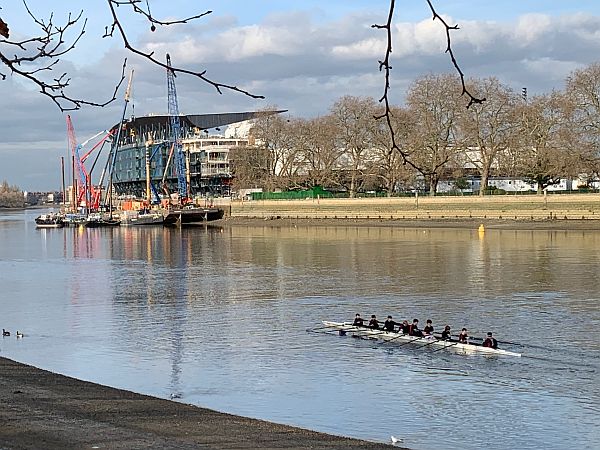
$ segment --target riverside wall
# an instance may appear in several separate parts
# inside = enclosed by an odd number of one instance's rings
[[[483,219],[535,221],[560,220],[600,220],[600,194],[571,194],[573,195],[498,196],[440,197],[418,196],[412,197],[332,199],[309,198],[302,200],[274,200],[232,201],[229,206],[229,215],[234,218],[274,219],[350,219],[399,220],[430,220]]]

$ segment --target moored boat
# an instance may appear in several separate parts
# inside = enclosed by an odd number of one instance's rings
[[[122,215],[121,220],[121,225],[127,226],[156,225],[163,225],[164,221],[164,214],[160,211],[141,211],[143,212],[135,211],[128,211]]]
[[[401,344],[413,344],[434,349],[434,351],[443,350],[451,351],[455,353],[466,354],[482,353],[483,354],[521,357],[520,353],[513,352],[501,349],[496,349],[476,344],[470,343],[465,344],[454,340],[450,341],[439,340],[432,336],[418,337],[406,335],[396,332],[391,332],[363,327],[355,326],[349,322],[341,322],[323,321],[324,326],[333,330],[337,330],[343,333],[350,333],[356,336],[369,338]]]
[[[83,214],[75,213],[68,213],[64,215],[64,222],[65,226],[68,226],[77,227],[84,224],[86,220],[87,216]]]
[[[165,224],[173,224],[177,223],[184,224],[191,224],[212,221],[221,219],[224,215],[224,210],[220,208],[185,207],[184,208],[171,210],[165,215]]]
[[[85,227],[95,228],[100,227],[108,227],[121,225],[120,224],[121,221],[111,216],[105,216],[101,214],[89,214],[84,224]]]
[[[65,224],[62,216],[58,214],[48,213],[50,214],[43,214],[35,218],[36,228],[62,228]]]

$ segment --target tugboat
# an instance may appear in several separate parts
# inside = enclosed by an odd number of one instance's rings
[[[65,224],[62,216],[54,213],[47,214],[43,214],[35,218],[36,228],[62,228]]]

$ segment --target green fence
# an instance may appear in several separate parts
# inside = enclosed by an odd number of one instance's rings
[[[253,200],[293,200],[311,198],[332,198],[336,196],[333,193],[326,191],[320,187],[315,187],[308,190],[276,192],[255,192],[251,194]]]
[[[326,198],[349,198],[348,192],[333,192],[327,191],[320,187],[315,187],[308,190],[273,192],[256,192],[251,194],[253,200],[290,200]],[[539,195],[534,191],[506,191],[502,189],[488,189],[485,194],[487,196],[534,196]],[[561,195],[590,193],[598,193],[598,190],[586,189],[579,190],[559,191],[548,191],[548,195]],[[477,196],[479,192],[465,192],[455,191],[451,192],[437,193],[433,196],[438,197]],[[387,197],[388,193],[379,191],[377,192],[360,192],[355,195],[356,198],[366,198]],[[391,197],[415,197],[415,192],[395,192]],[[419,192],[419,196],[426,197],[432,196],[429,192]]]

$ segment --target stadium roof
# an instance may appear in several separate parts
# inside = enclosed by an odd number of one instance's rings
[[[271,111],[260,111],[248,112],[226,113],[205,114],[193,115],[180,115],[180,121],[182,126],[195,127],[202,129],[209,129],[228,125],[260,117],[266,115],[281,114],[288,110],[273,110]],[[168,125],[171,117],[167,115],[148,115],[150,116],[136,117],[126,121],[128,127],[151,127],[155,125]],[[117,128],[118,124],[115,124],[112,129]]]

